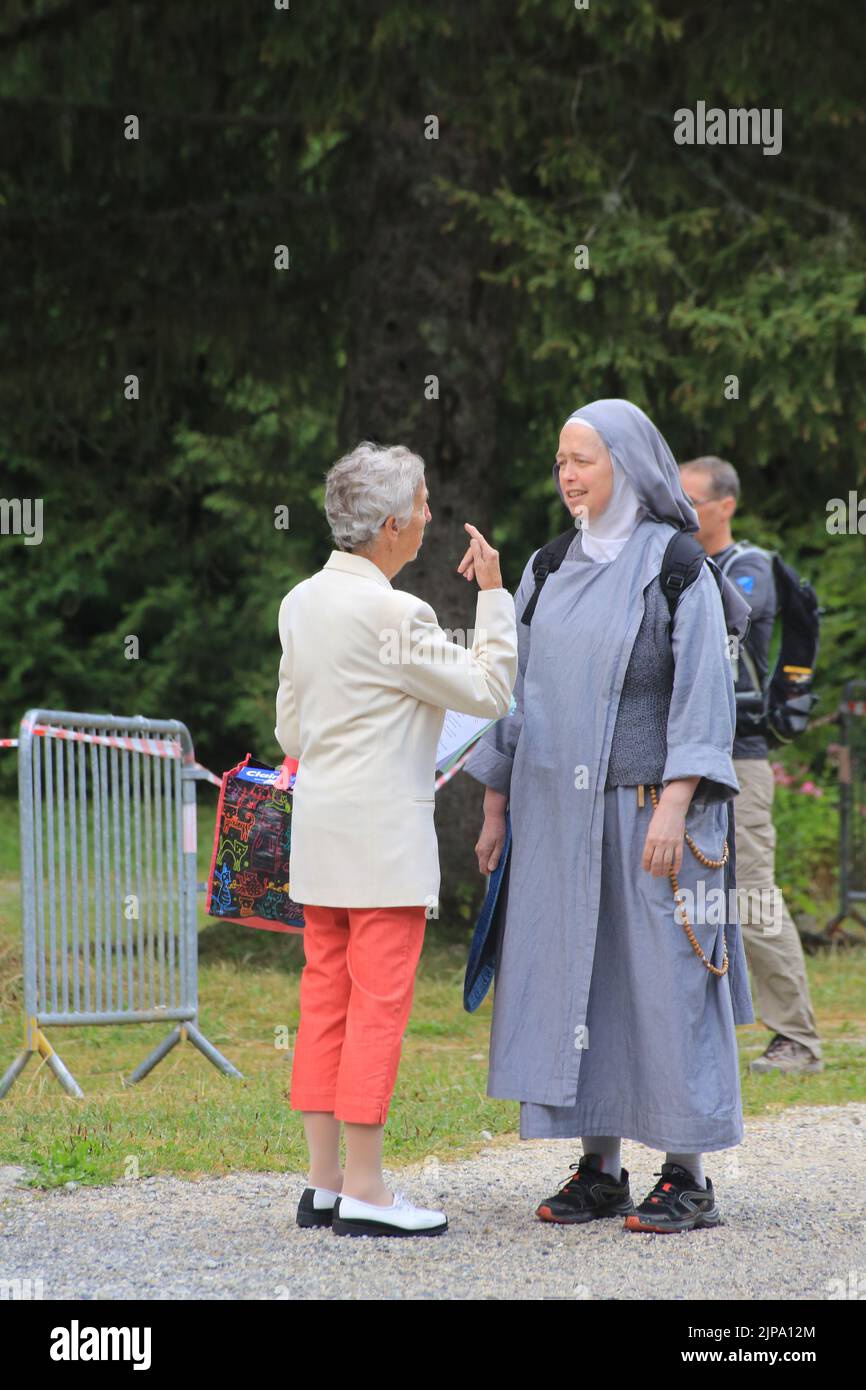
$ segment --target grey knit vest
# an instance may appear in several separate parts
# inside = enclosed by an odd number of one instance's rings
[[[668,605],[659,581],[656,577],[645,589],[645,613],[635,640],[623,685],[613,734],[605,788],[642,783],[660,784],[667,757],[667,723],[674,673],[674,663],[670,637],[670,617]]]
[[[640,783],[660,785],[667,757],[667,722],[673,683],[674,663],[671,645],[669,607],[657,576],[644,591],[645,612],[632,649],[621,693],[609,757],[605,789],[621,785],[634,786]],[[579,532],[564,558],[590,564],[582,552]]]

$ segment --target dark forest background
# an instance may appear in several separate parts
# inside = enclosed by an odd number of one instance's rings
[[[246,753],[279,761],[273,734],[280,597],[325,561],[331,546],[321,506],[324,471],[362,437],[407,444],[425,457],[434,520],[419,559],[394,581],[430,599],[444,627],[472,626],[475,599],[455,572],[470,519],[501,549],[505,582],[513,589],[529,553],[565,524],[549,473],[560,427],[569,412],[598,396],[626,396],[648,410],[680,460],[712,451],[737,465],[745,493],[736,533],[775,546],[817,585],[825,610],[817,715],[833,710],[846,677],[866,675],[866,536],[827,534],[827,501],[864,486],[866,425],[866,99],[862,13],[849,3],[621,0],[461,3],[223,0],[187,6],[171,0],[7,0],[0,8],[0,497],[44,499],[43,544],[0,535],[0,736],[13,736],[28,705],[182,718],[191,728],[200,760],[218,772]],[[678,146],[673,139],[675,109],[707,105],[782,108],[783,152],[766,157],[758,146]],[[481,788],[457,777],[438,805],[444,901],[467,905],[481,885],[472,851],[479,823]],[[832,728],[810,734],[802,747],[820,774]],[[126,635],[139,636],[140,660],[124,658]],[[289,507],[289,530],[274,528],[274,507]],[[14,756],[7,753],[0,779],[14,788]],[[286,245],[290,269],[275,269],[275,246]],[[589,268],[575,269],[575,246],[588,246]],[[124,397],[129,374],[140,378],[139,400]],[[728,376],[739,377],[739,399],[725,398]],[[139,119],[139,139],[124,138],[129,115]]]

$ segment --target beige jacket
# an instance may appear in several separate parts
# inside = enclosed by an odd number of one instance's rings
[[[365,557],[334,550],[323,569],[295,586],[281,601],[278,624],[282,648],[276,704],[276,739],[285,754],[300,760],[293,801],[289,891],[296,901],[315,905],[361,907],[428,905],[433,916],[441,884],[434,820],[435,754],[447,708],[494,719],[507,713],[517,669],[517,633],[513,598],[505,588],[477,592],[475,639],[471,649],[450,641],[427,602],[393,586],[379,568]]]

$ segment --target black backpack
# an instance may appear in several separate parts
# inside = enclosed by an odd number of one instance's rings
[[[738,725],[741,733],[761,733],[774,745],[787,745],[807,728],[811,709],[818,699],[813,690],[813,673],[818,651],[821,608],[814,588],[776,553],[744,541],[737,543],[720,566],[724,575],[737,557],[753,550],[770,559],[777,599],[777,614],[781,620],[781,639],[776,665],[766,686],[763,690],[754,664],[745,649],[740,653],[752,684],[752,691],[738,697]]]
[[[724,608],[727,632],[743,643],[749,628],[748,605],[731,583],[724,576],[692,533],[677,531],[670,539],[664,553],[659,577],[672,617],[682,592],[696,580],[703,564],[708,564],[719,589]],[[557,571],[574,538],[575,528],[571,527],[539,550],[533,561],[533,571],[536,587],[523,613],[521,621],[529,626],[542,588],[549,574]]]

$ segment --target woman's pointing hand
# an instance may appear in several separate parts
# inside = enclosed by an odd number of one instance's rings
[[[469,546],[457,568],[457,572],[462,574],[469,581],[476,577],[479,588],[483,590],[503,587],[499,561],[499,553],[491,547],[477,528],[467,522],[464,526],[470,537]]]

